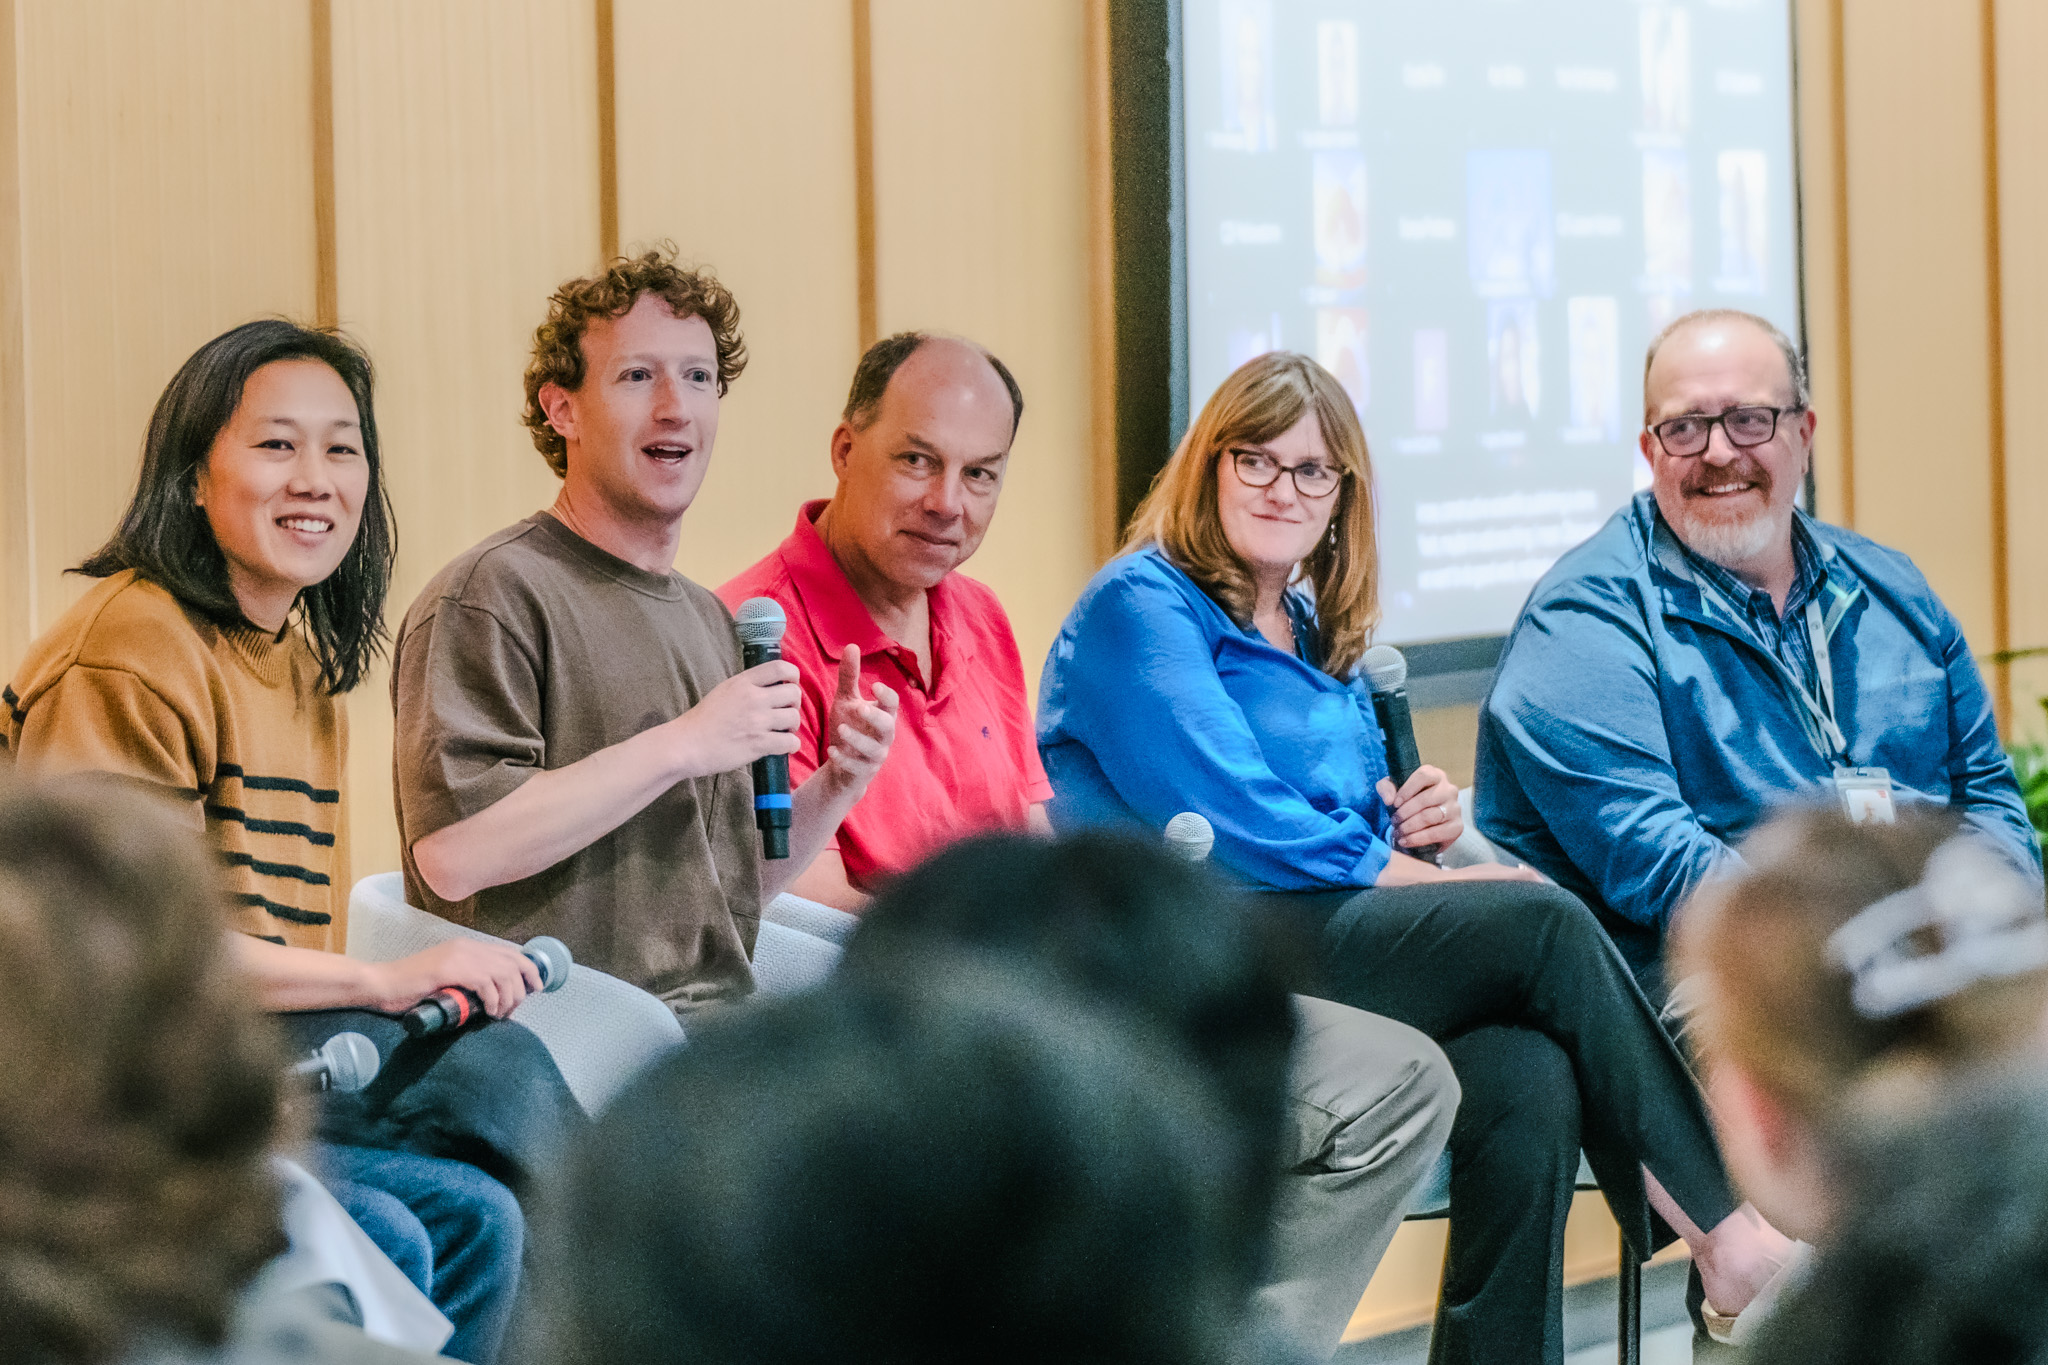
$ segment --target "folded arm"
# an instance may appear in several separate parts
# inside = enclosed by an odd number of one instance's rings
[[[1642,622],[1626,603],[1575,601],[1534,606],[1515,632],[1487,705],[1515,779],[1565,855],[1613,911],[1641,925],[1662,925],[1711,871],[1737,855],[1706,829],[1681,792],[1658,695],[1656,666]]]
[[[1958,624],[1951,619],[1949,636],[1944,645],[1944,664],[1948,679],[1949,709],[1948,763],[1951,785],[1951,808],[1972,827],[2005,849],[2018,865],[2040,878],[2041,852],[2009,759],[2001,745],[1989,695]]]

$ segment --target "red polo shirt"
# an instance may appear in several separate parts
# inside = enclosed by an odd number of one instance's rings
[[[950,841],[985,831],[1022,829],[1030,805],[1050,800],[1051,788],[1039,759],[1018,649],[1006,614],[989,588],[957,572],[946,576],[928,595],[934,678],[923,678],[914,652],[883,634],[814,527],[825,500],[804,504],[792,533],[774,552],[717,590],[730,608],[756,595],[776,599],[789,619],[781,653],[802,672],[801,744],[789,758],[792,786],[823,764],[827,746],[820,732],[836,690],[839,654],[849,642],[861,648],[863,694],[881,681],[902,698],[895,741],[879,773],[840,827],[836,841],[851,885],[869,891],[880,878],[906,870]]]

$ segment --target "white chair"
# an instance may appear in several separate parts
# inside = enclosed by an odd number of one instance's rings
[[[542,1040],[582,1108],[595,1115],[638,1071],[683,1040],[684,1032],[671,1009],[655,996],[607,974],[575,964],[566,983],[555,992],[529,996],[514,1017]],[[407,956],[452,938],[465,937],[490,942],[502,941],[405,904],[402,875],[393,872],[364,878],[354,886],[350,902],[347,954],[366,961],[388,961]]]
[[[780,924],[841,947],[845,946],[859,922],[857,917],[847,912],[784,892],[775,897],[766,908],[763,917],[765,921]]]
[[[757,990],[764,996],[788,996],[812,989],[822,984],[836,967],[844,950],[836,943],[765,917],[760,924],[752,963]]]

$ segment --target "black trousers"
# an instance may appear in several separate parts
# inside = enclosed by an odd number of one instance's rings
[[[1690,1219],[1709,1230],[1738,1207],[1694,1078],[1607,935],[1584,904],[1558,887],[1525,882],[1455,882],[1430,885],[1261,897],[1308,922],[1316,941],[1327,998],[1407,1023],[1440,1042],[1465,1093],[1448,1145],[1452,1159],[1450,1240],[1430,1360],[1435,1364],[1559,1365],[1563,1358],[1561,1274],[1565,1223],[1582,1146],[1630,1246],[1646,1258],[1656,1239],[1640,1175],[1646,1165]]]

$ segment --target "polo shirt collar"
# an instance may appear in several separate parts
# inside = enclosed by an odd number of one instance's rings
[[[884,653],[894,658],[906,677],[917,675],[915,653],[882,632],[815,526],[829,499],[806,502],[799,511],[794,530],[779,550],[805,611],[826,652],[834,657],[848,644],[859,645],[864,658]],[[947,689],[953,669],[970,664],[975,656],[973,631],[956,629],[957,605],[952,573],[927,593],[932,641],[933,669],[938,678],[923,680],[934,696]]]

